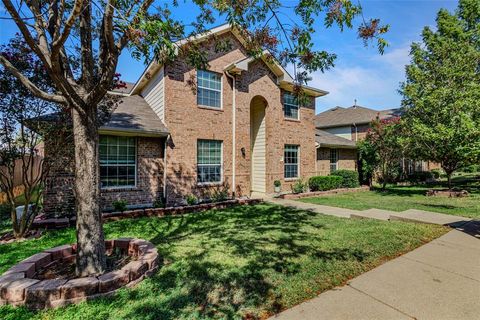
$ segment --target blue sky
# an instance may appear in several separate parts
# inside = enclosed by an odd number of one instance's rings
[[[322,21],[317,22],[318,30],[313,38],[317,49],[326,50],[337,54],[336,64],[334,68],[323,73],[319,72],[312,74],[313,80],[308,84],[329,91],[329,95],[317,99],[316,111],[320,112],[335,106],[351,106],[356,98],[357,104],[375,109],[385,109],[399,106],[401,98],[397,92],[400,82],[404,80],[404,67],[409,61],[409,50],[411,42],[420,40],[420,34],[424,26],[435,26],[435,20],[436,14],[441,7],[453,11],[457,5],[457,1],[451,0],[361,0],[365,17],[381,18],[382,22],[390,25],[390,30],[386,36],[390,44],[382,57],[374,46],[364,47],[362,41],[357,38],[356,29],[346,30],[342,33],[335,28],[329,29],[324,29]],[[142,61],[137,61],[131,58],[128,52],[124,52],[120,60],[118,70],[122,75],[122,79],[126,81],[135,82],[145,67]],[[5,43],[16,31],[16,27],[9,21],[0,19],[0,43]],[[180,19],[187,21],[191,15],[191,7],[180,0],[180,7],[172,11]],[[0,15],[4,17],[4,9],[0,7]],[[215,25],[220,24],[224,21],[220,18]],[[288,4],[294,1],[284,1]]]

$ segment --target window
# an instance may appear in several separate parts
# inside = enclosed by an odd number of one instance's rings
[[[198,140],[197,145],[197,180],[199,184],[212,183],[218,183],[222,181],[222,141],[212,140]]]
[[[199,105],[211,107],[221,109],[221,76],[217,73],[201,70],[197,70],[197,104]]]
[[[134,187],[136,184],[136,140],[132,137],[108,136],[100,136],[99,154],[100,162],[100,177],[101,187]]]
[[[289,93],[284,93],[283,97],[284,97],[283,101],[284,107],[284,114],[285,118],[294,119],[299,119],[299,111],[298,100],[293,94]]]
[[[338,165],[338,150],[336,149],[330,149],[330,172],[337,170]]]
[[[284,152],[284,176],[286,179],[291,178],[296,178],[298,177],[299,169],[299,146],[297,145],[285,145]]]

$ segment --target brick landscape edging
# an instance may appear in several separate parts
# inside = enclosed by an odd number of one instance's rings
[[[307,192],[298,194],[286,194],[280,195],[280,198],[285,199],[297,199],[309,197],[325,196],[335,194],[337,194],[353,192],[368,191],[370,189],[369,186],[360,186],[362,187],[354,188],[344,188],[336,189],[325,191]]]
[[[148,217],[155,216],[159,217],[171,215],[176,215],[194,212],[200,212],[213,209],[222,209],[238,205],[251,205],[259,203],[263,201],[259,199],[237,199],[233,200],[229,200],[221,202],[200,204],[188,206],[184,206],[160,208],[150,208],[130,210],[122,212],[111,212],[102,214],[103,222],[107,222],[112,221],[130,218]],[[75,226],[76,221],[76,217],[68,218],[63,218],[35,219],[32,225],[32,229],[60,229]]]
[[[137,259],[128,263],[120,269],[109,272],[97,277],[85,277],[68,280],[62,279],[54,279],[42,280],[36,279],[37,273],[41,268],[47,268],[60,260],[67,262],[75,260],[76,245],[65,245],[46,250],[30,257],[13,266],[0,277],[0,305],[8,304],[16,306],[25,305],[29,308],[36,309],[54,308],[106,296],[112,295],[121,287],[132,287],[149,275],[153,274],[159,267],[159,256],[157,250],[153,244],[145,240],[128,238],[121,238],[105,241],[107,252],[111,251],[115,248],[120,248]]]

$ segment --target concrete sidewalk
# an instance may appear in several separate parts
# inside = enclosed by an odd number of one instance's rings
[[[439,213],[427,211],[412,209],[398,212],[396,211],[377,209],[374,208],[366,210],[358,210],[314,204],[293,200],[277,198],[268,195],[264,195],[263,197],[265,201],[276,204],[296,208],[302,210],[307,210],[327,215],[331,215],[344,218],[367,218],[388,221],[394,220],[445,225],[456,227],[461,226],[472,219],[464,217]]]
[[[480,319],[480,220],[465,223],[461,229],[453,230],[441,237],[419,248],[386,263],[350,281],[347,285],[324,292],[317,297],[283,312],[271,318],[280,320],[293,319],[403,319]]]

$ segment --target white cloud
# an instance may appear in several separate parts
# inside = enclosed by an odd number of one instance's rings
[[[317,113],[338,105],[345,107],[352,106],[356,98],[359,105],[379,109],[394,107],[400,102],[396,90],[398,87],[398,78],[389,76],[383,72],[383,68],[373,68],[359,67],[337,67],[323,74],[319,72],[312,75],[313,80],[308,84],[310,85],[330,92],[328,95],[317,99]]]
[[[372,59],[376,62],[385,64],[388,67],[390,67],[398,71],[404,72],[406,65],[410,63],[410,59],[409,55],[410,51],[410,44],[388,51],[383,55],[375,55]]]

